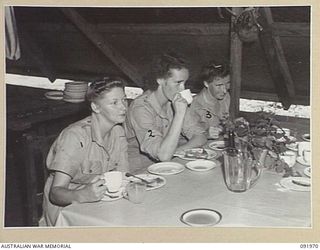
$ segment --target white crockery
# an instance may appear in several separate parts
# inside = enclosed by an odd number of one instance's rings
[[[207,171],[212,169],[219,165],[217,163],[217,162],[212,161],[208,160],[198,159],[200,160],[191,161],[187,163],[186,162],[186,167],[191,170],[196,171],[202,172],[203,171]]]
[[[293,151],[292,151],[289,150],[284,152],[279,155],[280,159],[284,160],[288,165],[289,167],[293,167],[294,163],[295,165],[296,159],[296,153]]]
[[[298,152],[299,156],[303,156],[303,151],[305,150],[309,150],[309,151],[311,150],[311,146],[310,142],[309,142],[303,141],[305,142],[299,142],[298,147]]]
[[[186,100],[188,104],[191,104],[193,100],[193,99],[190,89],[186,89],[180,92],[180,93],[182,97]]]
[[[185,170],[185,168],[182,164],[175,162],[161,162],[153,164],[152,165],[148,167],[148,172],[153,173],[151,174],[166,175],[170,175],[177,174]]]
[[[104,178],[106,182],[105,185],[106,185],[109,192],[115,192],[119,191],[120,188],[122,184],[123,177],[122,172],[118,171],[112,171],[104,173]]]

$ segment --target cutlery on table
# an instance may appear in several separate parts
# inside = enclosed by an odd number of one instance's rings
[[[161,178],[158,177],[150,181],[148,181],[140,177],[129,173],[125,173],[125,176],[128,177],[133,177],[142,181],[148,185],[150,185],[156,182],[157,183],[161,182],[162,181]]]

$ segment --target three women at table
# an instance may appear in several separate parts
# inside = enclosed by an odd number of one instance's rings
[[[127,106],[123,80],[116,78],[106,78],[92,82],[88,87],[87,99],[90,103],[92,111],[91,116],[72,124],[63,130],[50,149],[47,159],[47,167],[51,173],[45,185],[43,206],[44,214],[41,224],[54,225],[61,208],[75,202],[92,202],[101,200],[106,191],[105,181],[102,177],[103,173],[116,169],[125,172],[143,172],[147,166],[156,161],[170,161],[175,152],[202,146],[207,142],[207,135],[206,128],[210,128],[214,135],[219,132],[219,120],[227,114],[230,100],[227,90],[230,79],[227,69],[221,65],[207,65],[202,74],[205,87],[192,103],[191,108],[179,92],[185,89],[185,84],[189,77],[189,72],[187,64],[181,57],[173,54],[164,54],[155,62],[153,70],[153,81],[149,82],[148,89],[140,96],[133,100],[127,113]],[[128,151],[130,158],[130,167],[128,163]],[[123,128],[122,123],[126,129],[126,136]],[[129,151],[127,140],[129,141]]]
[[[123,128],[120,124],[124,122],[126,114],[127,106],[123,80],[115,78],[106,78],[92,82],[89,86],[87,93],[87,99],[90,103],[92,111],[91,116],[72,124],[63,130],[51,147],[47,159],[47,164],[50,174],[45,185],[43,207],[44,215],[39,224],[54,225],[61,208],[75,202],[81,203],[101,200],[106,191],[105,181],[102,177],[103,173],[116,169],[122,171],[128,171],[127,142]]]
[[[199,115],[202,123],[208,131],[209,138],[214,139],[218,138],[223,129],[223,123],[229,116],[230,96],[228,91],[230,87],[230,78],[229,69],[227,65],[210,62],[204,66],[200,75],[201,82],[204,86],[200,93],[195,97],[191,105],[192,110]]]
[[[185,89],[185,84],[189,77],[189,71],[186,61],[181,57],[173,53],[167,53],[161,55],[154,63],[152,71],[152,79],[148,82],[147,89],[142,95],[133,100],[129,108],[125,125],[129,146],[130,168],[131,172],[141,172],[145,171],[147,166],[157,161],[170,161],[175,152],[202,146],[207,142],[207,137],[205,129],[201,125],[197,116],[193,114],[188,105],[187,101],[183,98],[179,92]]]

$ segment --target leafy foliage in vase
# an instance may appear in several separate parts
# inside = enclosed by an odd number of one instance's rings
[[[286,135],[278,120],[276,120],[274,113],[258,112],[257,114],[257,118],[249,122],[243,117],[238,118],[232,121],[230,119],[222,121],[222,125],[224,125],[226,135],[231,129],[236,136],[236,140],[248,143],[248,149],[251,150],[252,154],[256,159],[260,159],[260,161],[265,168],[284,174],[284,177],[291,176],[298,176],[299,174],[292,169],[284,160],[280,158],[281,154],[288,150],[286,146],[288,144],[293,143],[292,138]]]

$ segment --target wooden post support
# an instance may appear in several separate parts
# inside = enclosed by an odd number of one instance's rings
[[[234,29],[234,22],[236,17],[232,16],[231,18],[230,37],[230,68],[231,84],[230,89],[231,93],[230,112],[230,118],[233,119],[237,117],[239,112],[240,99],[241,85],[241,80],[242,58],[242,43]],[[231,10],[237,15],[241,14],[242,8],[238,7],[235,7]]]
[[[109,43],[105,41],[103,37],[97,30],[95,26],[89,23],[75,10],[71,8],[61,8],[62,12],[64,13],[66,17],[70,19],[91,42],[110,60],[134,82],[136,85],[141,87],[143,83],[142,78],[135,67],[131,64]]]
[[[279,35],[274,30],[274,24],[270,7],[261,8],[261,17],[258,19],[259,23],[263,26],[263,30],[260,34],[260,42],[265,53],[266,57],[276,90],[284,109],[288,109],[290,107],[292,100],[295,96],[295,90],[294,85],[284,53],[281,43]]]

